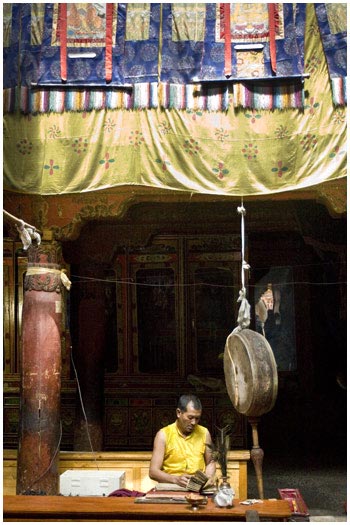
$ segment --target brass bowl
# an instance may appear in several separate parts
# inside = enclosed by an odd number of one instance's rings
[[[191,493],[185,496],[186,501],[190,504],[191,508],[191,510],[195,510],[194,511],[198,510],[200,505],[204,505],[207,504],[207,497],[200,494]]]

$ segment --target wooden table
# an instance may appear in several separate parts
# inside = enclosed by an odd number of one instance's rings
[[[247,510],[257,510],[260,520],[275,521],[284,521],[292,515],[288,502],[284,500],[265,500],[261,503],[257,503],[249,506],[240,504],[236,499],[232,508],[218,508],[210,498],[207,504],[194,511],[186,503],[135,503],[134,498],[128,497],[81,497],[59,496],[11,496],[4,496],[3,503],[3,521],[126,521],[222,521],[245,521],[245,514]]]

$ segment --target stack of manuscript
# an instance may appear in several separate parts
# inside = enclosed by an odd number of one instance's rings
[[[171,503],[187,503],[186,497],[189,492],[200,492],[208,481],[208,477],[201,471],[197,471],[189,480],[186,488],[176,484],[170,483],[159,483],[142,497],[135,499],[135,502],[143,503],[147,502],[154,503],[164,503],[162,502]]]
[[[188,495],[187,489],[178,485],[169,483],[159,483],[154,487],[142,497],[136,498],[135,501],[137,503],[186,503],[186,495]]]
[[[189,490],[195,492],[200,492],[200,490],[204,487],[207,482],[209,478],[206,475],[206,474],[199,470],[197,470],[194,475],[192,475],[188,482],[187,486],[187,490]]]

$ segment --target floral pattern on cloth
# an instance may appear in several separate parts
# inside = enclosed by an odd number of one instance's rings
[[[36,95],[26,115],[4,112],[3,188],[8,191],[41,195],[76,194],[86,195],[90,192],[131,185],[197,193],[233,196],[260,195],[302,189],[347,176],[346,111],[343,107],[334,107],[327,63],[323,50],[313,4],[307,4],[305,36],[305,68],[311,77],[305,79],[305,110],[291,109],[280,111],[284,106],[271,106],[271,96],[262,89],[259,95],[264,106],[260,111],[245,109],[250,107],[246,91],[239,93],[227,90],[225,94],[227,105],[225,112],[220,107],[221,92],[212,92],[212,101],[219,103],[209,107],[202,90],[195,95],[184,84],[181,91],[169,90],[164,94],[172,105],[166,109],[160,106],[142,111],[113,105],[109,94],[102,91],[88,94],[66,92],[55,100],[51,92]],[[274,92],[274,103],[278,105],[283,98],[296,96],[291,88],[290,93]],[[257,94],[257,90],[248,93],[251,100],[255,101]],[[240,96],[241,107],[235,105],[234,96]],[[157,95],[162,95],[160,84]]]

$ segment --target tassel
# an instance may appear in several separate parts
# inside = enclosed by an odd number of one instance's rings
[[[62,284],[63,284],[68,291],[70,290],[72,282],[71,284],[71,282],[65,273],[66,271],[65,269],[61,269],[61,273],[60,275]]]

